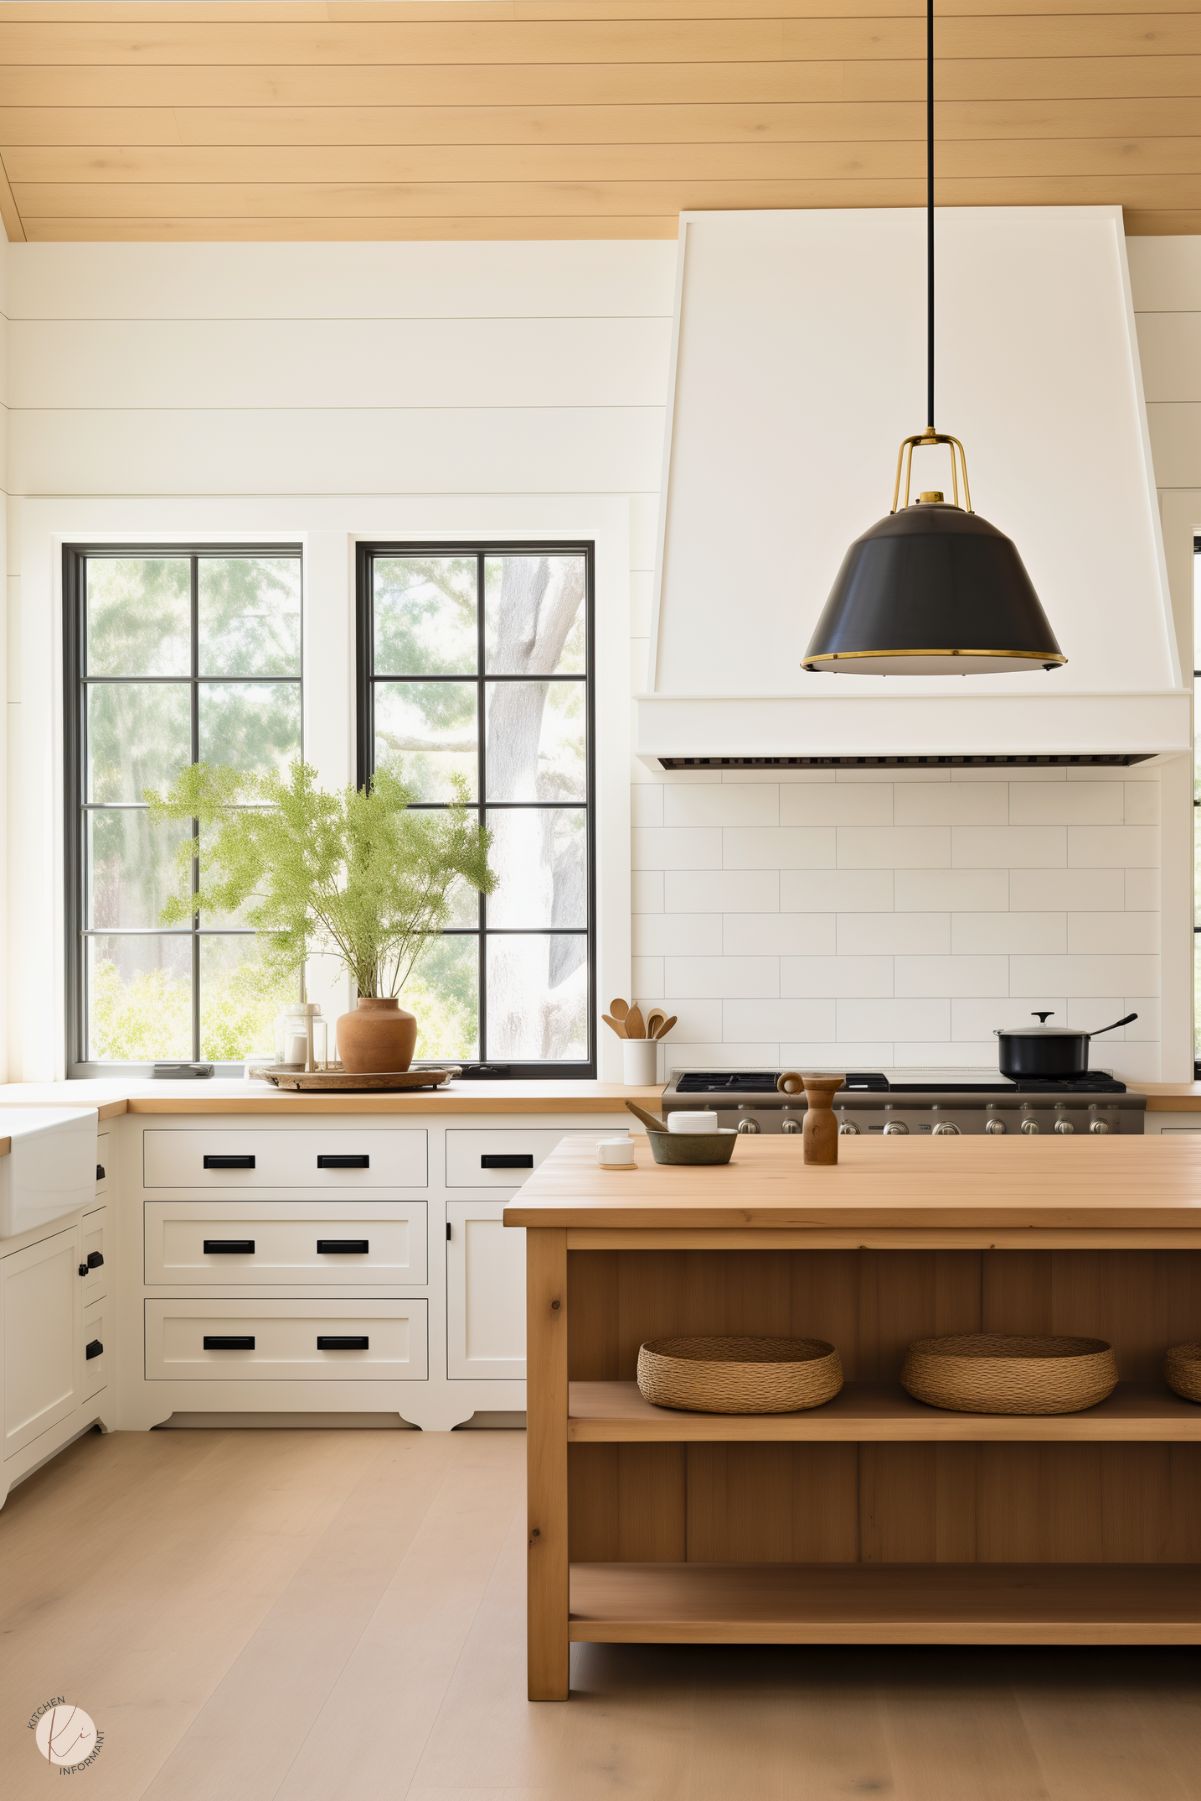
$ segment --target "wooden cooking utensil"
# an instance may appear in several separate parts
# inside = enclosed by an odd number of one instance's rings
[[[653,1040],[658,1034],[658,1028],[664,1021],[666,1016],[662,1009],[655,1008],[650,1011],[646,1018],[646,1036]]]
[[[678,1022],[678,1016],[673,1015],[663,1018],[653,1035],[656,1040],[662,1039]]]
[[[610,1001],[610,1014],[619,1022],[625,1021],[629,1011],[629,1003],[619,996]]]
[[[635,1003],[628,1008],[625,1020],[627,1036],[633,1039],[641,1039],[647,1036],[644,1018],[639,1006]]]
[[[625,1103],[626,1108],[651,1132],[667,1134],[669,1128],[664,1120],[655,1116],[632,1101],[627,1099]]]
[[[623,1039],[627,1037],[627,1033],[624,1023],[620,1020],[605,1012],[602,1016],[605,1023],[609,1025],[610,1027],[619,1038]]]

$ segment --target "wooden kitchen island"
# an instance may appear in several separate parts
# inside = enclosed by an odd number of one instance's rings
[[[1201,1644],[1201,1408],[1174,1396],[1161,1379],[1165,1347],[1201,1337],[1201,1142],[1160,1138],[846,1138],[836,1168],[805,1167],[797,1138],[764,1136],[740,1143],[728,1168],[657,1167],[640,1139],[635,1170],[599,1169],[589,1139],[562,1143],[504,1212],[506,1225],[527,1228],[529,1549],[528,1646],[530,1699],[566,1699],[570,1642]],[[909,1399],[897,1381],[906,1345],[920,1335],[976,1330],[1096,1335],[1115,1344],[1121,1381],[1110,1399],[1084,1414],[1030,1418],[940,1412]],[[847,1386],[831,1405],[809,1412],[761,1417],[669,1412],[643,1402],[633,1381],[639,1344],[649,1336],[706,1332],[782,1334],[829,1339],[840,1350]]]

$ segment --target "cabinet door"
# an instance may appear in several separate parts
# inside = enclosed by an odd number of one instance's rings
[[[448,1201],[447,1292],[448,1377],[462,1379],[524,1380],[525,1374],[525,1232],[502,1225],[505,1201],[465,1201]]]
[[[0,1260],[0,1314],[4,1336],[3,1455],[9,1457],[71,1414],[80,1401],[81,1353],[79,1345],[80,1318],[79,1229],[74,1226]]]

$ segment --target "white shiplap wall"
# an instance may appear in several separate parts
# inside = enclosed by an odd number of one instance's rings
[[[23,557],[12,631],[14,910],[14,1076],[51,1074],[53,1032],[29,1024],[60,948],[43,896],[54,888],[55,790],[54,541],[75,535],[275,530],[314,527],[324,546],[309,597],[333,646],[318,727],[332,774],[349,748],[349,560],[335,546],[400,514],[415,536],[473,518],[566,535],[614,504],[623,512],[621,603],[629,586],[632,685],[645,679],[675,246],[660,243],[305,245],[25,245],[9,247],[9,477],[14,566]],[[1135,1004],[1143,1018],[1113,1060],[1135,1076],[1158,1073],[1159,781],[1145,773],[1031,780],[671,779],[634,765],[633,884],[637,993],[680,1012],[671,1060],[987,1062],[991,1029],[1042,1003],[1075,1023],[1098,1024]],[[1155,240],[1131,247],[1158,474],[1165,487],[1201,486],[1201,264],[1197,240]],[[611,740],[601,747],[610,770],[626,756]]]

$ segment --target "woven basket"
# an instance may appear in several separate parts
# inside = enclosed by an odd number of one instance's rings
[[[1179,1395],[1193,1402],[1201,1404],[1201,1343],[1183,1343],[1169,1348],[1165,1355],[1164,1373],[1169,1386]]]
[[[1105,1399],[1117,1384],[1117,1367],[1112,1346],[1096,1338],[979,1334],[924,1338],[910,1345],[901,1375],[902,1384],[913,1397],[933,1407],[965,1412],[1016,1415],[1060,1414],[1085,1410]]]
[[[834,1398],[844,1385],[839,1354],[829,1342],[812,1339],[735,1336],[696,1336],[659,1339],[642,1343],[638,1355],[637,1382],[643,1397],[655,1405],[690,1411],[730,1414],[783,1413],[819,1407]]]

